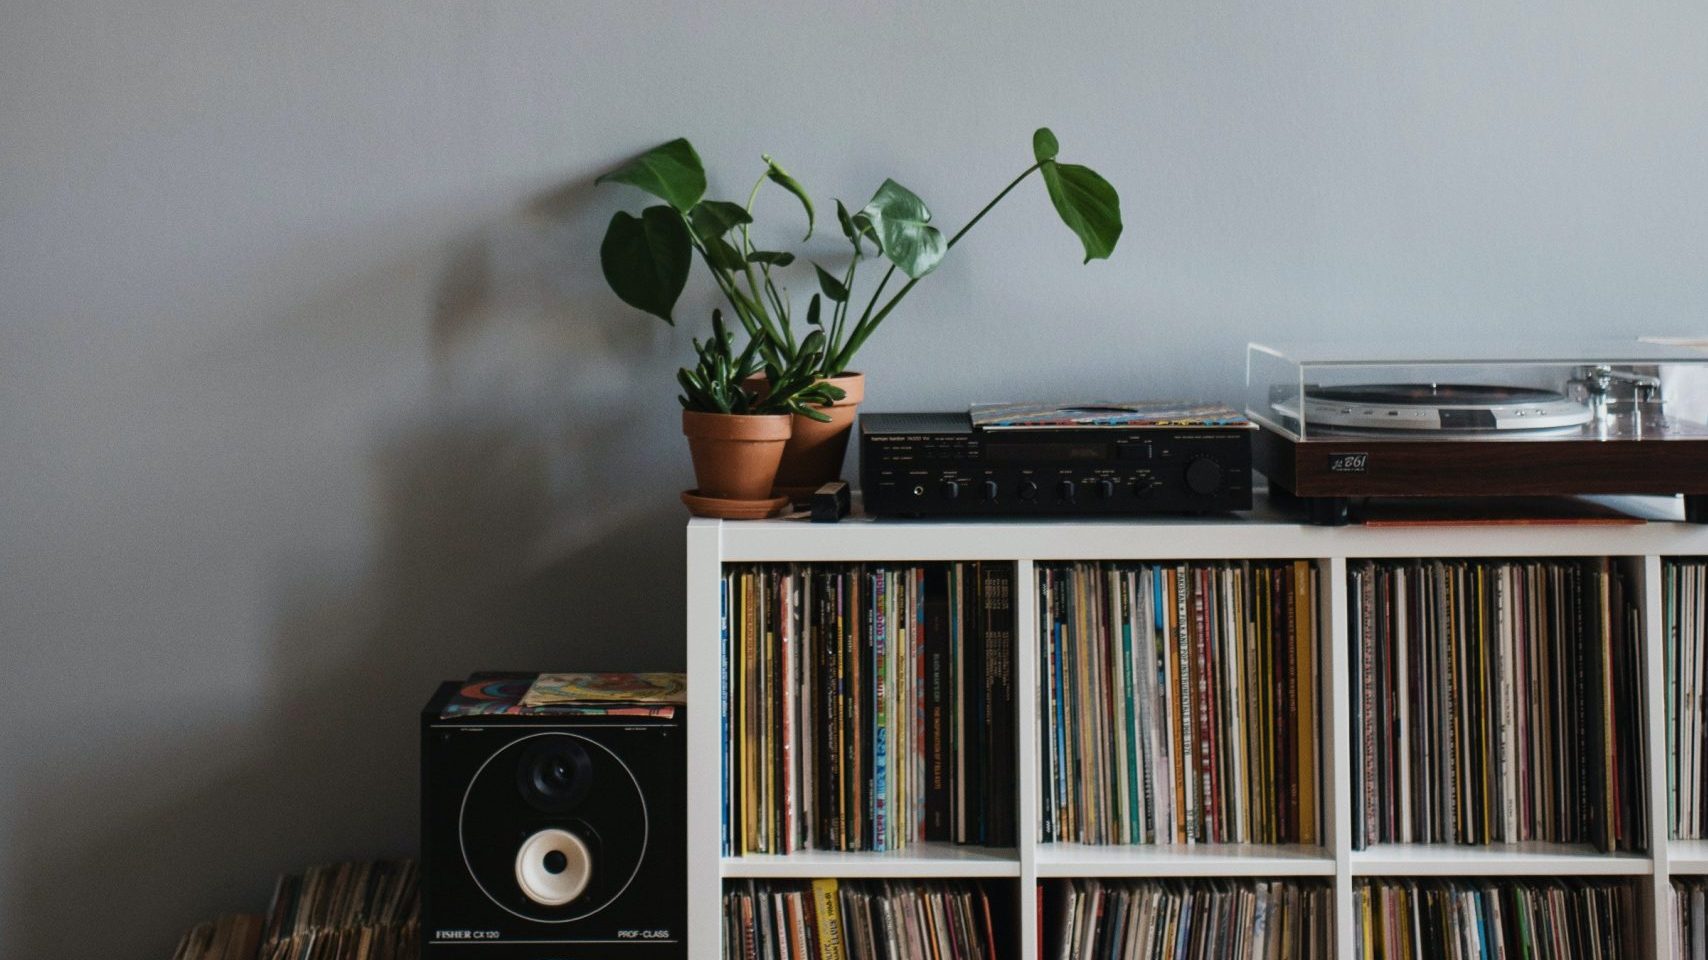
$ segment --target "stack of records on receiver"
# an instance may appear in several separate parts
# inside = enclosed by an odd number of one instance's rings
[[[281,876],[276,887],[258,960],[415,960],[420,951],[418,873],[413,861],[378,861],[366,863],[341,863],[312,868],[304,875]]]
[[[822,879],[813,881],[747,882],[724,893],[723,956],[728,960],[981,960],[996,960],[991,906],[983,886],[965,881],[845,881]]]
[[[1238,562],[1184,564],[1083,563],[1039,565],[1041,761],[1042,840],[1104,844],[1247,843],[1316,845],[1323,841],[1325,762],[1318,736],[1323,698],[1317,572],[1310,562]]]
[[[1492,844],[1534,841],[1592,845],[1604,851],[1647,848],[1643,674],[1636,590],[1618,564],[1603,560],[1410,560],[1354,563],[1351,568],[1353,766],[1363,787],[1354,793],[1353,844],[1404,843]]]
[[[944,563],[920,565],[763,565],[726,567],[724,583],[724,846],[726,855],[785,854],[804,849],[892,852],[923,841],[1013,846],[1016,828],[1012,591],[1013,563]]]
[[[1042,933],[1050,952],[1039,955],[1066,960],[1104,960],[1108,958],[1156,958],[1160,960],[1258,960],[1326,957],[1332,953],[1332,891],[1326,883],[1315,881],[1222,880],[1216,881],[1095,880],[1070,880],[1051,884],[1039,895],[1046,928]]]

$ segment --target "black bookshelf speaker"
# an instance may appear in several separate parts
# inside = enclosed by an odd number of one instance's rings
[[[683,707],[670,716],[442,716],[446,701],[461,685],[447,682],[422,713],[422,936],[424,960],[476,957],[492,960],[658,960],[686,957],[686,757]]]

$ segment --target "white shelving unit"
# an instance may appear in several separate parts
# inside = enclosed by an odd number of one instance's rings
[[[1353,957],[1353,879],[1368,876],[1633,876],[1644,890],[1646,942],[1662,943],[1668,927],[1670,876],[1708,873],[1708,842],[1668,842],[1666,834],[1666,749],[1663,663],[1654,642],[1661,629],[1660,569],[1663,557],[1708,555],[1708,528],[1684,524],[1676,501],[1633,498],[1616,501],[1621,508],[1654,521],[1641,525],[1308,527],[1259,511],[1237,518],[1050,522],[878,521],[858,518],[831,525],[785,520],[749,522],[690,520],[687,532],[687,662],[689,690],[689,955],[708,959],[718,955],[722,882],[725,878],[900,877],[1012,878],[1017,881],[1018,958],[1035,960],[1037,915],[1034,890],[1040,879],[1075,877],[1318,877],[1334,882],[1338,958]],[[753,562],[1010,560],[1017,564],[1015,599],[1019,844],[1013,851],[929,844],[887,854],[808,852],[787,856],[720,857],[720,583],[724,563]],[[1396,557],[1547,557],[1624,557],[1642,590],[1646,660],[1651,851],[1646,854],[1603,854],[1587,847],[1534,844],[1488,847],[1391,844],[1353,851],[1349,800],[1355,787],[1350,763],[1346,569],[1348,559]],[[1036,686],[1037,652],[1034,563],[1063,560],[1208,560],[1214,559],[1308,559],[1319,565],[1327,618],[1323,662],[1330,670],[1321,732],[1329,759],[1328,842],[1322,847],[1238,845],[1096,846],[1039,843]]]

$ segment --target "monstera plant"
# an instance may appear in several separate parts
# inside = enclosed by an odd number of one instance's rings
[[[944,236],[922,198],[893,179],[886,179],[865,205],[851,213],[841,200],[835,202],[837,224],[848,247],[845,264],[810,263],[812,294],[799,314],[783,281],[786,273],[809,267],[795,252],[755,246],[753,202],[768,183],[793,195],[805,213],[805,244],[816,227],[815,205],[803,185],[768,155],[744,203],[708,198],[704,165],[686,138],[663,143],[597,180],[638,187],[662,201],[635,213],[617,212],[609,223],[599,255],[609,287],[626,303],[670,323],[695,259],[703,264],[747,336],[749,355],[764,372],[743,386],[756,400],[791,389],[797,410],[776,484],[788,493],[806,492],[839,475],[856,406],[864,397],[864,376],[849,369],[859,350],[922,279],[934,271],[960,240],[1023,181],[1038,173],[1061,220],[1081,242],[1085,262],[1110,257],[1123,230],[1116,190],[1090,167],[1060,162],[1056,136],[1042,127],[1032,137],[1032,162],[952,235]],[[883,262],[882,274],[864,297],[855,295],[859,266],[869,258]],[[840,397],[798,393],[815,387],[783,375],[807,368]]]

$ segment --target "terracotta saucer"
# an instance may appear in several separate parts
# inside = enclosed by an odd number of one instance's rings
[[[773,489],[774,493],[787,498],[794,504],[805,504],[809,502],[820,485],[813,485],[793,486],[779,485]]]
[[[681,492],[681,500],[695,516],[737,520],[765,519],[788,507],[790,502],[789,497],[781,496],[759,500],[741,500],[717,498],[700,496],[694,489]]]

